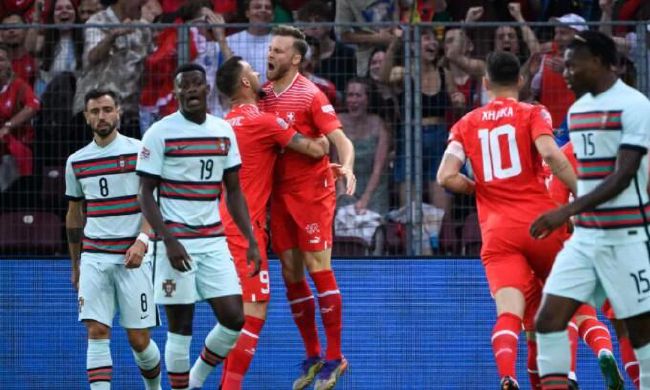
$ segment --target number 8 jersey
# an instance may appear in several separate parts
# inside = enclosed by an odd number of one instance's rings
[[[551,116],[543,106],[519,102],[513,99],[498,98],[483,106],[468,113],[451,128],[449,142],[459,142],[475,174],[477,209],[482,229],[501,228],[515,225],[528,224],[541,213],[556,207],[544,185],[543,176],[542,159],[534,144],[536,138],[543,135],[553,136]]]
[[[126,250],[133,244],[141,228],[141,213],[137,198],[139,180],[135,173],[137,154],[141,148],[141,141],[118,134],[115,139],[108,145],[101,147],[93,141],[68,157],[65,173],[66,185],[66,198],[75,201],[86,200],[86,221],[84,229],[84,236],[82,248],[85,258],[92,258],[105,262],[119,264],[123,263]]]
[[[137,165],[137,175],[156,177],[160,182],[157,195],[163,219],[175,237],[180,239],[188,253],[205,253],[217,251],[220,243],[214,238],[225,236],[219,212],[219,200],[222,189],[222,180],[224,172],[238,169],[241,164],[240,156],[235,136],[231,126],[223,120],[208,114],[204,123],[198,124],[187,120],[179,111],[155,123],[144,135],[142,148],[138,156]]]

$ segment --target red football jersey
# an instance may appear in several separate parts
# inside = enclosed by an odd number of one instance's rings
[[[543,182],[542,159],[534,144],[535,139],[542,135],[553,136],[550,114],[543,106],[526,104],[512,99],[499,98],[465,115],[451,130],[449,140],[461,143],[475,175],[477,207],[482,233],[486,232],[493,228],[499,228],[529,223],[543,212],[556,207]]]
[[[266,221],[266,206],[270,196],[272,187],[273,170],[279,150],[287,146],[296,132],[284,120],[271,114],[262,112],[254,104],[237,105],[226,115],[226,119],[234,129],[241,156],[242,163],[239,173],[240,185],[247,202],[251,219],[258,226],[264,226]],[[228,212],[225,202],[220,202],[220,213],[227,235],[241,234]]]
[[[332,105],[320,89],[302,75],[298,74],[290,86],[284,91],[278,94],[274,93],[272,83],[267,83],[264,87],[267,96],[260,102],[260,107],[263,111],[272,113],[282,118],[297,131],[306,137],[315,138],[329,133],[342,127]],[[293,184],[299,184],[309,179],[311,175],[319,174],[334,180],[329,167],[329,158],[327,157],[317,160],[287,149],[279,158],[276,167],[276,184],[281,184],[284,189]]]
[[[571,193],[569,188],[560,180],[550,172],[550,168],[546,166],[544,167],[548,170],[547,175],[550,179],[548,183],[548,190],[553,200],[559,204],[565,204],[569,202]],[[567,142],[561,149],[572,166],[573,170],[577,172],[577,159],[574,153],[574,150],[571,142]]]

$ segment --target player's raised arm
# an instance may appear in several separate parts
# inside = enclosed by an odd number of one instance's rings
[[[84,216],[82,202],[81,200],[76,201],[70,200],[68,206],[68,210],[66,216],[66,228],[69,252],[71,259],[72,270],[71,281],[75,289],[78,289],[79,275],[79,265],[81,253],[81,245],[83,234]]]
[[[249,263],[253,260],[255,267],[253,273],[249,276],[253,276],[259,273],[261,259],[255,237],[252,230],[247,204],[239,183],[239,175],[237,170],[230,170],[224,171],[223,179],[227,193],[226,200],[226,204],[229,212],[240,231],[249,242],[249,246],[247,256]]]

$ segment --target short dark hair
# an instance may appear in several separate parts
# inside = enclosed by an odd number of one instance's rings
[[[294,38],[294,42],[293,46],[298,52],[301,56],[301,61],[304,61],[306,54],[308,50],[308,45],[306,41],[306,37],[302,31],[295,27],[286,25],[283,25],[273,28],[272,33],[273,36],[286,36]]]
[[[188,1],[181,5],[176,12],[176,16],[180,18],[185,22],[192,20],[197,18],[202,8],[212,8],[212,2],[209,0],[194,0],[192,1]]]
[[[216,85],[218,90],[229,98],[231,98],[237,90],[243,67],[241,63],[243,57],[237,56],[233,56],[224,62],[218,69],[216,75]]]
[[[250,5],[253,0],[246,0],[243,2],[243,6],[242,9],[244,12],[248,10],[250,7]],[[272,8],[276,8],[275,7],[276,0],[270,0]]]
[[[588,30],[576,33],[573,39],[567,47],[569,49],[574,49],[585,48],[590,52],[592,56],[598,57],[603,65],[608,68],[618,65],[618,60],[616,44],[614,42],[609,36],[598,31]]]
[[[85,95],[84,98],[84,107],[86,107],[89,101],[97,99],[103,96],[110,96],[114,102],[116,107],[120,105],[119,98],[116,92],[110,89],[102,89],[97,88],[89,90]]]
[[[517,57],[513,54],[509,52],[499,51],[495,51],[488,54],[486,60],[487,75],[488,75],[490,81],[499,85],[506,86],[516,85],[518,83],[520,72],[520,63]]]
[[[310,0],[297,10],[297,19],[304,22],[309,21],[312,17],[318,21],[324,21],[329,22],[333,20],[332,12],[332,8],[325,2],[321,0]]]
[[[198,71],[202,73],[205,79],[206,75],[206,72],[204,68],[200,65],[195,63],[187,63],[182,65],[178,66],[174,73],[174,79],[177,79],[176,78],[179,74],[194,71]]]

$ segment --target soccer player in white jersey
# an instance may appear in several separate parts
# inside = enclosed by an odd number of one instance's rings
[[[234,131],[228,123],[207,113],[207,96],[209,92],[204,69],[200,65],[188,64],[178,68],[174,76],[175,94],[179,104],[179,110],[155,123],[145,134],[137,165],[137,173],[141,176],[139,197],[143,212],[156,234],[149,253],[155,261],[154,298],[156,303],[164,305],[169,326],[165,350],[165,362],[172,389],[200,388],[213,368],[225,358],[236,342],[244,323],[242,292],[233,259],[228,249],[219,213],[219,199],[223,183],[228,194],[226,201],[229,212],[248,243],[247,259],[255,264],[253,275],[259,273],[260,255],[252,230],[247,206],[239,184],[238,171],[241,161]],[[206,337],[203,350],[191,370],[189,354],[195,301],[207,300],[219,322]]]
[[[150,339],[149,328],[158,324],[158,313],[153,301],[152,264],[143,260],[147,247],[149,226],[143,218],[137,200],[139,180],[135,173],[137,153],[141,150],[141,141],[119,134],[120,112],[116,94],[107,90],[90,90],[85,97],[85,118],[93,133],[93,141],[69,157],[66,166],[66,196],[69,201],[66,223],[69,249],[72,262],[71,282],[78,291],[79,320],[84,322],[88,331],[87,366],[88,379],[92,390],[111,389],[112,363],[110,347],[110,331],[115,314],[119,309],[120,323],[125,329],[147,390],[160,390],[160,352],[154,340]],[[83,203],[84,199],[86,204],[85,217]]]
[[[648,182],[648,147],[650,143],[650,101],[638,91],[624,84],[616,75],[616,47],[610,37],[594,31],[585,31],[577,34],[564,54],[565,64],[564,76],[571,89],[586,92],[568,111],[570,135],[578,162],[578,186],[576,199],[566,205],[544,214],[534,221],[529,230],[534,237],[542,238],[575,216],[575,231],[558,256],[544,289],[544,298],[536,320],[538,351],[538,363],[543,389],[566,389],[570,355],[566,327],[575,310],[584,302],[600,305],[607,296],[618,318],[624,320],[640,366],[641,389],[650,389],[650,234],[648,223],[650,216],[650,204],[646,190]]]

